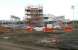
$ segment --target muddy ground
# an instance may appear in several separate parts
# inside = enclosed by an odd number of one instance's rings
[[[22,33],[20,32],[20,33],[15,33],[15,32],[14,33],[4,33],[4,34],[0,35],[0,50],[60,50],[58,46],[60,45],[60,42],[59,45],[56,46],[56,45],[50,43],[49,42],[47,42],[49,38],[55,38],[55,36],[58,37],[57,39],[61,41],[65,40],[67,38],[67,39],[70,39],[70,35],[73,37],[75,36],[76,38],[75,39],[77,39],[77,36],[78,34],[75,34],[74,36],[72,36],[72,34],[71,33],[42,33],[42,32],[35,32],[35,33]],[[67,37],[68,37],[68,38]]]

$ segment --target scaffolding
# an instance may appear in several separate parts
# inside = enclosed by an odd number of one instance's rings
[[[35,26],[40,26],[38,25],[42,26],[42,22],[43,18],[42,20],[43,16],[43,9],[40,5],[39,7],[37,6],[28,6],[25,10],[26,14],[25,14],[27,18],[26,21],[27,19],[27,24]]]

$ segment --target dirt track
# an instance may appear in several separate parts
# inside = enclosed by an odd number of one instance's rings
[[[0,42],[0,49],[7,50],[24,50],[24,49],[19,47],[18,45],[7,42]]]
[[[31,46],[27,46],[19,45],[7,42],[0,42],[0,50],[57,50],[59,49],[55,49],[42,47]]]
[[[35,34],[35,33],[32,34],[32,33],[28,33],[28,34],[25,33],[25,34],[21,34],[20,32],[19,34],[15,34],[13,33],[13,34],[5,34],[4,37],[7,37],[8,36],[10,39],[8,39],[9,40],[9,42],[5,40],[4,42],[4,39],[0,41],[0,50],[60,50],[56,48],[40,47],[40,46],[35,46],[34,43],[32,45],[31,42],[34,42],[35,40],[37,40],[37,39],[42,39],[43,37],[46,37],[50,35],[45,34],[45,33],[41,34],[39,32],[38,34]],[[20,41],[25,41],[25,45],[19,44]],[[16,44],[13,43],[16,42]],[[30,41],[32,41],[30,42]],[[29,42],[28,41],[29,41]],[[27,42],[27,43],[26,43]]]

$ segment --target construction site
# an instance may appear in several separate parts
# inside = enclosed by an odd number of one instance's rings
[[[78,33],[77,28],[76,29],[73,25],[73,21],[71,21],[65,22],[65,20],[63,16],[59,17],[56,17],[52,15],[47,15],[47,17],[43,14],[43,7],[41,6],[29,6],[25,8],[25,22],[24,26],[22,26],[23,27],[24,27],[23,29],[19,27],[21,27],[21,26],[20,25],[17,29],[17,26],[12,23],[13,24],[0,24],[0,50],[78,50],[78,45],[77,45],[78,43],[77,37],[78,38],[77,34],[78,36],[77,31]],[[50,18],[47,18],[48,16]],[[8,26],[5,26],[6,25]]]

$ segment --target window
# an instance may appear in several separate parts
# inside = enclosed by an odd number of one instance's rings
[[[48,19],[48,17],[44,17],[44,19]]]
[[[49,21],[49,24],[52,24],[52,21]]]
[[[52,24],[56,22],[57,21],[49,21],[49,24]]]
[[[48,24],[48,22],[43,22],[46,24]]]

